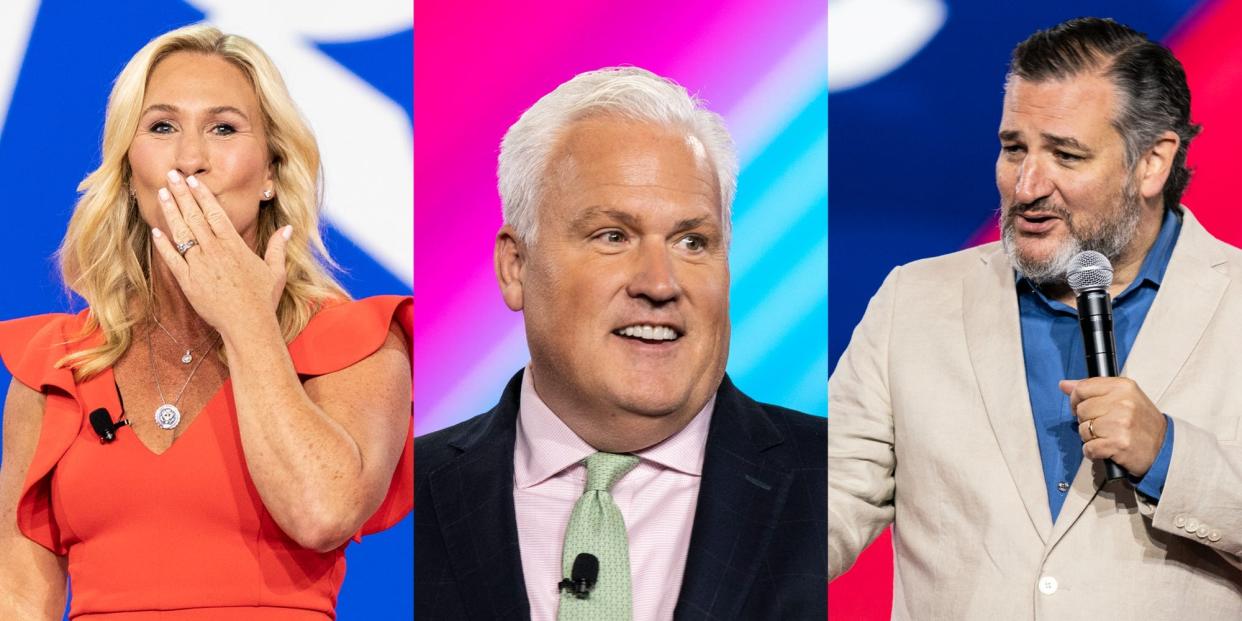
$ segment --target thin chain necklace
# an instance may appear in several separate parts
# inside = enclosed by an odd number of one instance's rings
[[[159,321],[154,312],[152,312],[151,316],[156,325],[176,344],[178,348],[185,348],[185,353],[180,359],[181,363],[188,365],[194,360],[193,352],[210,341],[214,340],[214,336],[210,335],[201,342],[193,347],[187,348],[165,327]]]
[[[162,404],[155,410],[154,417],[156,423],[161,429],[168,430],[174,429],[179,425],[182,415],[177,406],[194,375],[207,358],[205,355],[199,359],[198,363],[193,366],[189,375],[172,403],[168,403],[161,386],[155,364],[155,357],[153,343],[151,336],[152,331],[148,330],[147,337],[149,352],[149,359],[151,370]],[[214,337],[212,341],[214,346]]]
[[[186,347],[158,320],[154,295],[152,261],[152,246],[148,242],[147,262],[145,269],[147,277],[147,294],[148,302],[147,306],[152,319],[161,330],[180,348]],[[194,359],[193,352],[215,337],[207,336],[202,343],[186,349],[181,359],[182,364],[189,365]],[[148,339],[150,342],[150,336],[148,332]]]

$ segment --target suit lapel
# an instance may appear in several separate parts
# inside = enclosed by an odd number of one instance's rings
[[[698,500],[680,594],[674,617],[739,618],[781,514],[794,475],[773,449],[783,443],[783,436],[758,406],[740,393],[726,376],[719,391],[709,431]]]
[[[1214,240],[1189,212],[1182,206],[1183,220],[1182,229],[1156,297],[1140,329],[1122,375],[1133,379],[1149,398],[1157,404],[1203,335],[1220,302],[1229,283],[1229,277],[1215,270],[1227,260],[1213,244]],[[1084,459],[1076,475],[1055,526],[1050,544],[1055,544],[1080,516],[1103,484],[1104,476],[1102,465]]]
[[[1049,538],[1045,540],[1045,555],[1049,554],[1055,545],[1082,514],[1090,503],[1097,495],[1104,481],[1104,474],[1102,462],[1096,462],[1084,458],[1080,463],[1062,506]]]
[[[525,590],[513,497],[513,453],[522,373],[519,372],[506,388],[500,403],[487,415],[477,419],[478,424],[466,428],[448,444],[463,452],[457,459],[427,476],[430,494],[453,573],[464,590],[462,596],[470,619],[524,618],[529,616],[529,604]]]
[[[1019,313],[1012,269],[998,246],[981,258],[981,264],[966,275],[963,285],[963,310],[967,347],[988,419],[1012,478],[1033,526],[1043,541],[1047,542],[1052,524],[1026,381]]]
[[[1213,239],[1187,210],[1183,209],[1182,230],[1159,291],[1141,328],[1123,374],[1133,379],[1153,402],[1158,402],[1203,335],[1220,302],[1229,283],[1229,278],[1214,268],[1225,262],[1225,256],[1211,243]]]

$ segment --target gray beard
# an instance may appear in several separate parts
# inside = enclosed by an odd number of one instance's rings
[[[1039,205],[1046,211],[1051,211],[1061,218],[1068,228],[1069,236],[1049,259],[1035,260],[1020,255],[1016,248],[1014,219],[1024,206],[1002,206],[1000,218],[1002,244],[1012,266],[1020,274],[1039,286],[1055,282],[1063,282],[1073,257],[1082,251],[1093,250],[1106,256],[1115,265],[1135,238],[1141,216],[1141,205],[1136,187],[1128,178],[1122,189],[1120,217],[1103,221],[1097,230],[1090,232],[1081,232],[1075,227],[1069,214],[1058,205]]]

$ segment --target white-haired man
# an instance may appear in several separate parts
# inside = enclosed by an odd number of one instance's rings
[[[723,122],[677,84],[638,68],[612,68],[581,74],[542,98],[510,128],[502,143],[498,175],[506,222],[495,240],[495,268],[508,307],[523,314],[532,361],[512,379],[493,411],[416,440],[416,618],[423,619],[533,618],[538,619],[823,619],[826,614],[826,426],[823,419],[751,401],[724,376],[729,344],[729,212],[736,184],[737,158]]]

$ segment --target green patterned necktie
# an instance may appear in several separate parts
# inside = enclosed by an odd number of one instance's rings
[[[590,553],[599,560],[599,571],[597,583],[586,599],[580,599],[567,591],[561,591],[558,621],[630,621],[632,612],[631,579],[626,528],[623,518],[609,491],[616,482],[640,462],[637,456],[599,452],[586,458],[587,476],[586,489],[574,506],[566,533],[562,556],[563,578],[570,578],[574,561],[580,553]]]

